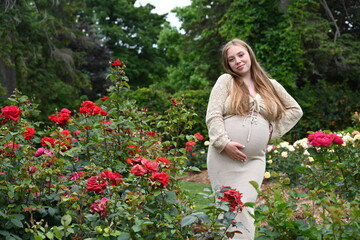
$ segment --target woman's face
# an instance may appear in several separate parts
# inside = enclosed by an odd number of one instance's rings
[[[227,60],[229,64],[231,69],[236,73],[242,76],[244,76],[248,74],[250,74],[251,62],[250,56],[246,48],[245,48],[241,46],[233,45],[228,49],[227,54]]]

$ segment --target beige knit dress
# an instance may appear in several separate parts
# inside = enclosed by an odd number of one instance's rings
[[[210,145],[208,149],[207,162],[207,168],[213,191],[222,186],[229,186],[243,193],[242,202],[255,202],[257,197],[256,191],[249,181],[256,181],[260,186],[263,180],[266,164],[265,158],[266,148],[269,138],[269,125],[272,124],[273,128],[272,139],[280,137],[290,130],[298,121],[301,117],[303,113],[299,105],[276,80],[271,80],[274,87],[284,104],[286,109],[286,113],[284,117],[278,121],[269,115],[263,100],[259,94],[254,97],[250,97],[250,112],[248,116],[240,116],[230,114],[230,92],[233,85],[233,78],[228,74],[223,74],[219,78],[213,88],[210,96],[207,111],[206,119],[210,140]],[[243,234],[235,234],[234,239],[245,239],[249,240],[254,239],[255,232],[254,219],[250,214],[254,214],[254,208],[245,207],[241,213],[237,215],[236,219],[243,224],[243,228],[239,229]],[[235,141],[246,146],[241,150],[248,156],[245,162],[232,160],[223,150],[230,141]]]

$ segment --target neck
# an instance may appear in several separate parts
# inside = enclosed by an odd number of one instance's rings
[[[242,81],[248,86],[250,86],[254,85],[254,82],[250,75],[250,74],[247,75],[242,77]]]

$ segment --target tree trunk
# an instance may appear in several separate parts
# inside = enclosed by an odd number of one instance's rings
[[[15,67],[12,67],[8,66],[0,57],[0,83],[3,88],[4,88],[5,92],[4,97],[7,98],[11,95],[12,95],[16,87],[16,72]]]

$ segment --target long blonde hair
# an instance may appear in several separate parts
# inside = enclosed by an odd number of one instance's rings
[[[222,51],[223,64],[225,71],[233,77],[234,81],[233,87],[230,94],[230,108],[233,114],[235,114],[243,116],[249,113],[250,109],[249,104],[249,98],[250,94],[248,89],[243,81],[241,76],[234,72],[231,68],[228,61],[227,52],[231,46],[240,46],[248,50],[251,62],[251,66],[250,70],[251,76],[254,82],[255,90],[263,99],[266,107],[270,115],[277,119],[279,119],[284,115],[285,111],[285,107],[279,96],[275,90],[270,80],[270,77],[257,61],[254,53],[251,47],[247,43],[242,40],[238,39],[233,39],[223,46]]]

